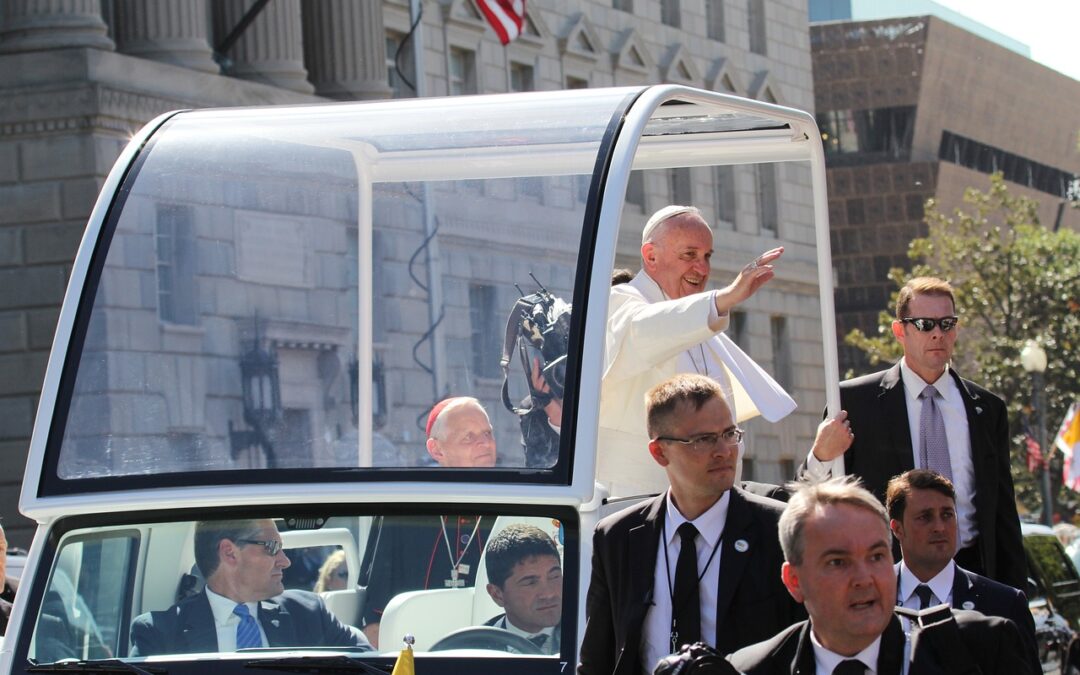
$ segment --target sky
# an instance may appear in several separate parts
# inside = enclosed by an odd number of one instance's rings
[[[1080,0],[934,0],[938,3],[1028,45],[1031,50],[1032,59],[1080,81]]]

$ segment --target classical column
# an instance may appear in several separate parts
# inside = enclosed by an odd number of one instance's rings
[[[208,38],[209,28],[206,0],[156,0],[150,3],[143,0],[114,0],[114,29],[118,50],[128,54],[205,72],[219,73],[219,67],[213,60]]]
[[[2,0],[0,4],[0,53],[7,53],[77,47],[85,47],[112,50],[114,45],[107,35],[107,28],[102,17],[100,0]]]
[[[226,74],[303,93],[313,93],[314,89],[308,81],[303,62],[303,55],[300,0],[275,0],[267,3],[255,19],[246,29],[235,44],[223,55]],[[219,41],[224,39],[240,21],[252,4],[251,0],[215,0],[211,3],[215,38]]]
[[[385,31],[382,2],[357,2],[353,0],[320,0],[303,4],[304,51],[306,64],[317,94],[334,99],[385,99],[393,95],[387,79]]]

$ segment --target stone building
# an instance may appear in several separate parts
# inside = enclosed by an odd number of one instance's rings
[[[1080,212],[1065,205],[1070,186],[1080,172],[1080,154],[1076,150],[1078,129],[1076,111],[1080,105],[1080,83],[1000,44],[930,15],[891,19],[813,23],[811,29],[817,118],[825,140],[834,266],[837,271],[836,309],[839,336],[855,328],[876,335],[879,312],[887,307],[894,286],[886,276],[891,267],[909,268],[908,242],[926,233],[922,207],[928,198],[936,198],[947,212],[960,205],[966,187],[987,188],[989,173],[1002,171],[1011,191],[1037,200],[1040,222],[1048,227],[1080,227]],[[869,369],[858,349],[840,346],[841,369]]]
[[[416,69],[407,43],[411,17],[406,0],[376,2],[271,0],[244,30],[236,31],[252,2],[242,0],[12,0],[0,4],[0,468],[0,512],[15,545],[29,542],[29,524],[17,515],[17,499],[39,391],[71,263],[99,189],[118,155],[134,132],[161,113],[182,108],[289,104],[415,96]],[[523,34],[504,49],[470,0],[428,0],[423,3],[421,94],[431,96],[666,83],[686,84],[809,110],[814,106],[805,0],[533,0]],[[745,261],[778,243],[788,248],[776,281],[732,317],[732,337],[795,395],[801,410],[778,425],[752,422],[746,475],[775,482],[789,478],[811,442],[824,398],[809,171],[803,166],[780,164],[641,172],[632,178],[620,241],[620,265],[635,268],[640,228],[650,212],[670,202],[698,204],[716,226],[715,280],[726,282]],[[491,222],[453,222],[443,250],[445,269],[472,268],[472,284],[448,274],[440,289],[452,321],[443,327],[450,366],[442,374],[442,391],[471,391],[484,400],[496,400],[501,374],[490,369],[501,314],[516,299],[516,270],[549,238],[505,242],[506,261],[489,267],[487,282],[475,282],[484,261],[469,260],[469,238],[490,237],[507,214],[492,208]],[[313,424],[348,425],[348,415],[329,406],[346,398],[347,339],[336,333],[313,336],[285,310],[281,317],[254,317],[250,332],[279,353],[285,410]],[[432,402],[432,379],[413,364],[408,352],[430,325],[422,302],[410,317],[376,317],[376,356],[384,371],[378,430],[389,444],[401,447],[416,443],[416,420]],[[168,209],[149,210],[146,236],[169,240],[172,258],[146,248],[139,296],[129,300],[155,306],[153,322],[138,324],[150,340],[191,341],[188,302],[170,291],[184,262],[186,213]],[[519,181],[515,186],[460,186],[496,203],[506,190],[542,206],[556,223],[583,200],[583,183]],[[374,254],[386,294],[410,285],[408,263],[418,244],[407,238],[389,240]],[[185,409],[170,426],[170,458],[198,454],[206,428],[222,421]],[[304,368],[338,372],[332,394],[310,395],[288,390],[290,373]],[[219,253],[226,257],[201,264],[259,277],[239,253]],[[234,333],[216,335],[209,321],[199,329],[237,359],[242,345]],[[381,218],[416,218],[399,200],[388,198]],[[322,305],[295,291],[287,295],[298,314]],[[500,435],[513,438],[515,421],[493,416]],[[289,207],[282,207],[277,235],[289,239]],[[332,292],[317,280],[297,277],[294,286]],[[553,265],[549,278],[567,278],[572,271]],[[162,410],[184,407],[163,398]],[[239,392],[225,396],[236,409]],[[570,285],[552,281],[556,293]]]

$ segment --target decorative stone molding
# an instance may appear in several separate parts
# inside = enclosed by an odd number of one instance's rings
[[[4,0],[0,6],[0,53],[9,53],[80,47],[85,47],[110,50],[114,49],[114,43],[107,35],[107,28],[102,17],[100,0]]]
[[[440,8],[442,12],[444,22],[449,26],[470,29],[482,33],[488,29],[487,24],[478,8],[472,0],[440,0]]]
[[[631,28],[620,33],[616,41],[612,56],[613,68],[627,70],[642,75],[649,75],[656,66],[655,60],[651,54],[646,43],[636,29]]]
[[[755,74],[754,78],[749,87],[747,93],[748,97],[764,101],[770,103],[782,104],[783,98],[769,71],[763,70]]]
[[[142,0],[113,0],[113,21],[118,50],[131,55],[163,62],[199,71],[217,73],[221,69],[212,59],[212,51],[208,42],[208,18],[206,0],[159,0],[155,3]]]
[[[342,100],[390,98],[393,92],[388,84],[386,68],[386,47],[382,2],[356,2],[352,0],[317,0],[302,4],[305,61],[316,94]]]
[[[713,91],[738,95],[743,91],[742,84],[737,72],[733,67],[730,58],[721,57],[714,60],[705,81],[706,87]]]
[[[661,65],[661,74],[665,82],[693,86],[699,86],[701,79],[700,72],[694,60],[683,45],[677,43],[669,46]]]
[[[563,34],[558,40],[558,46],[560,53],[567,57],[574,57],[588,64],[593,64],[599,60],[601,40],[590,22],[584,14],[578,13],[571,20]]]
[[[309,94],[314,92],[303,63],[301,8],[299,0],[276,0],[266,5],[224,57],[226,66],[225,71],[229,75],[295,91]],[[213,23],[215,35],[224,38],[239,22],[251,5],[248,0],[216,0],[212,4]]]

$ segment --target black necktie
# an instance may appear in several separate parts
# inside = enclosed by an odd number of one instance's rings
[[[932,592],[928,585],[923,584],[919,584],[914,591],[915,595],[919,598],[920,604],[919,609],[925,609],[931,606]]]
[[[672,640],[675,649],[685,644],[692,644],[701,640],[700,615],[699,583],[696,546],[695,541],[698,532],[690,522],[684,522],[677,531],[681,539],[681,547],[676,567],[672,605]]]
[[[832,671],[832,675],[865,675],[866,667],[860,660],[854,659],[846,659],[839,663]]]
[[[543,651],[546,642],[548,637],[546,634],[540,633],[542,634],[535,635],[527,639],[531,642],[539,649]]]

